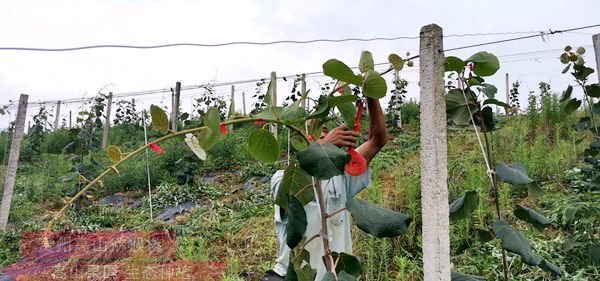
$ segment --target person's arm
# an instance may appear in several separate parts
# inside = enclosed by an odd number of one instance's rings
[[[366,160],[368,164],[387,142],[387,133],[386,128],[385,119],[379,100],[366,97],[369,117],[369,136],[368,140],[359,147],[358,151]]]

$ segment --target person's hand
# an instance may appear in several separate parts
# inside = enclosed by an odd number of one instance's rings
[[[358,132],[350,131],[345,124],[340,126],[327,133],[323,132],[318,142],[319,144],[330,143],[335,145],[339,147],[355,147],[359,135]]]

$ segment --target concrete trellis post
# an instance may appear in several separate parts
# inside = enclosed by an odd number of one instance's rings
[[[19,101],[17,115],[15,122],[11,147],[3,194],[0,207],[0,230],[6,230],[13,194],[20,151],[20,147],[23,136],[28,102],[28,95],[22,94],[21,93]]]
[[[243,115],[246,115],[246,107],[245,92],[242,92],[242,101],[243,111]]]
[[[231,85],[231,90],[230,107],[233,107],[235,115],[235,94],[235,86],[233,85]],[[233,129],[233,124],[232,124],[228,126],[228,130],[231,132]],[[231,118],[231,116],[227,116],[227,118]],[[230,109],[231,112],[231,108]]]
[[[302,74],[301,79],[301,94],[304,95],[306,94],[306,83],[305,74]],[[306,99],[304,99],[303,101],[302,99],[301,107],[306,109]]]
[[[177,128],[179,116],[180,95],[181,87],[181,82],[177,81],[176,84],[175,91],[172,96],[172,102],[171,123],[171,129],[176,133],[178,128]]]
[[[509,104],[510,106],[509,92],[510,94],[509,81],[509,75],[510,74],[506,73],[505,78],[506,97],[506,104]],[[505,114],[508,115],[508,109],[505,109]]]
[[[447,168],[447,147],[446,108],[444,94],[444,69],[443,36],[441,27],[434,24],[422,27],[420,34],[420,95],[421,111],[420,115],[421,125],[421,196],[423,228],[422,232],[424,281],[450,281],[451,274],[450,259],[448,187],[447,182],[448,175]]]
[[[111,109],[113,93],[111,91],[108,96],[107,103],[107,108],[105,121],[103,131],[102,145],[101,146],[103,149],[107,147],[108,143],[108,137],[110,126]]]
[[[596,71],[598,76],[598,80],[600,83],[600,33],[598,34],[593,35],[593,43],[595,52],[596,66]]]
[[[270,102],[272,107],[276,107],[277,105],[277,78],[276,73],[274,70],[271,74],[271,97]],[[273,135],[277,138],[277,124],[271,124],[270,126],[270,130]]]
[[[53,130],[56,131],[58,129],[60,117],[61,101],[58,101],[56,107],[56,114],[54,122]]]
[[[72,127],[72,111],[69,111],[69,124],[68,122],[69,126],[69,129],[73,128]]]

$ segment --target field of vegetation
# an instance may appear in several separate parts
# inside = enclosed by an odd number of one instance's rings
[[[498,181],[497,195],[493,193],[474,127],[449,125],[448,134],[449,204],[455,205],[457,199],[475,206],[462,217],[451,218],[451,243],[452,271],[483,277],[487,280],[501,280],[503,276],[502,249],[500,240],[495,239],[496,202],[502,212],[502,219],[527,237],[533,254],[544,261],[551,261],[552,266],[527,266],[523,254],[506,253],[510,280],[599,280],[600,192],[598,188],[598,152],[600,145],[590,123],[597,105],[581,111],[573,110],[573,100],[542,82],[539,91],[530,93],[529,104],[522,114],[496,115],[493,124],[495,130],[488,130],[490,150],[496,163],[522,163],[526,170],[516,169],[534,181],[526,184],[510,184],[505,181]],[[203,162],[180,140],[172,139],[160,144],[165,154],[149,153],[149,166],[143,153],[119,167],[119,175],[111,174],[72,205],[53,228],[89,231],[112,230],[172,230],[178,235],[177,258],[181,260],[223,262],[226,266],[224,280],[258,280],[265,271],[272,268],[278,251],[278,244],[273,226],[273,199],[268,182],[274,172],[287,166],[288,131],[280,128],[277,140],[282,152],[274,163],[265,163],[254,160],[247,141],[257,124],[234,124],[225,141],[216,142]],[[80,129],[46,131],[43,125],[49,114],[41,110],[23,142],[8,231],[0,233],[0,269],[20,260],[20,233],[27,231],[43,231],[52,217],[84,184],[78,175],[92,179],[111,163],[106,150],[98,148],[100,120],[104,106],[102,100],[90,105],[90,112],[79,117]],[[419,117],[419,105],[414,102],[390,104],[387,114],[389,142],[371,163],[372,185],[357,196],[377,205],[406,214],[414,219],[405,234],[392,238],[375,238],[353,227],[354,253],[362,263],[362,280],[418,280],[422,279]],[[124,104],[120,120],[111,130],[109,143],[119,146],[122,151],[131,151],[144,144],[144,129],[131,104]],[[202,114],[195,118],[186,117],[181,120],[182,129],[194,127],[205,122]],[[12,136],[6,131],[0,135],[0,157],[7,157],[6,146]],[[148,166],[152,185],[153,220],[150,217],[147,176]],[[395,105],[402,111],[402,128],[397,128],[395,118],[389,111]],[[0,166],[0,181],[4,181],[6,166]],[[477,203],[467,198],[467,194],[477,194]],[[186,206],[183,211],[171,212],[174,206]],[[149,131],[149,139],[160,137],[159,133]],[[563,277],[557,277],[555,265]],[[518,83],[512,87],[517,93]]]

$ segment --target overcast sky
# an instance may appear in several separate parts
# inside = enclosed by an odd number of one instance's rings
[[[598,24],[599,1],[471,1],[467,0],[445,1],[312,1],[273,1],[125,0],[85,1],[81,0],[29,1],[0,0],[0,47],[35,47],[56,48],[103,44],[148,45],[188,42],[213,44],[237,41],[253,41],[296,40],[418,36],[421,26],[433,23],[440,25],[446,34],[540,31],[556,30]],[[176,81],[181,81],[184,86],[204,84],[210,81],[224,82],[267,77],[271,71],[277,71],[278,75],[291,75],[321,70],[321,64],[330,58],[337,58],[355,67],[362,50],[371,50],[376,62],[385,62],[389,53],[418,54],[419,40],[401,40],[391,41],[297,44],[282,44],[266,46],[181,47],[147,50],[121,49],[97,49],[67,52],[0,51],[0,105],[18,99],[20,93],[28,94],[30,102],[94,96],[106,84],[105,92],[119,93],[173,87]],[[586,56],[588,65],[595,68],[591,34],[600,33],[599,27],[573,33],[550,35],[544,43],[541,37],[451,52],[445,54],[465,58],[478,51],[485,50],[500,56],[501,70],[490,80],[504,96],[504,73],[509,73],[512,81],[521,80],[521,105],[525,104],[528,90],[536,90],[540,81],[549,81],[554,91],[562,91],[572,79],[560,73],[563,67],[558,60],[559,51],[517,56],[504,56],[512,54],[562,49],[565,45],[588,46]],[[444,39],[444,47],[449,48],[527,35],[522,33],[495,36],[453,37]],[[418,67],[399,74],[410,83],[408,97],[418,98]],[[152,103],[169,102],[170,94],[158,94],[144,97],[145,107]],[[254,84],[237,85],[236,104],[241,104],[241,92],[254,93]],[[189,111],[191,98],[200,91],[183,92],[183,111]],[[291,82],[279,81],[280,101],[291,90]],[[319,76],[308,77],[308,85],[316,96],[318,83]],[[216,89],[219,94],[229,94],[229,86]],[[5,116],[0,119],[0,128],[6,128],[8,120]],[[68,108],[61,111],[64,118],[68,113]],[[38,109],[31,107],[28,113],[35,113]],[[594,74],[591,81],[596,82],[598,76]]]

